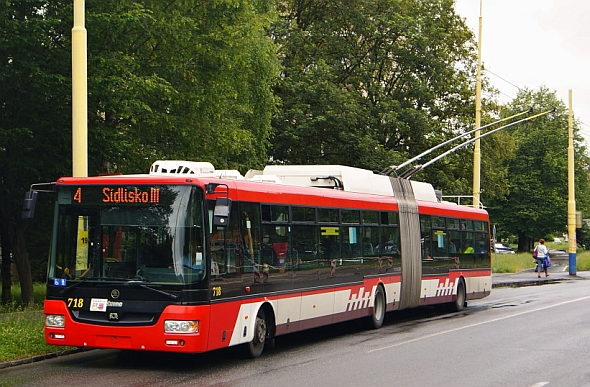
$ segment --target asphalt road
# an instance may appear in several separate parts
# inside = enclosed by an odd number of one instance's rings
[[[331,386],[346,387],[396,385],[407,387],[438,386],[512,386],[517,387],[570,386],[590,386],[590,293],[590,280],[563,280],[546,286],[502,287],[495,289],[490,297],[471,303],[465,311],[458,313],[442,313],[434,307],[389,314],[384,328],[377,330],[364,330],[355,323],[341,324],[278,338],[276,348],[267,351],[258,360],[246,360],[236,348],[201,355],[185,355],[95,350],[8,368],[0,370],[0,386],[201,386],[272,387]]]

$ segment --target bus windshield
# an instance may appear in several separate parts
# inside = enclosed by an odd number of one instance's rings
[[[63,286],[74,281],[140,281],[154,284],[185,285],[198,283],[204,279],[205,274],[203,201],[203,192],[193,186],[58,186],[58,199],[49,270],[49,281],[59,286]]]

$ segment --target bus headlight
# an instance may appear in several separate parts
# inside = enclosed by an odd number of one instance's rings
[[[194,333],[198,332],[198,321],[171,320],[166,320],[164,323],[165,333]]]
[[[49,327],[64,327],[65,325],[65,319],[64,315],[46,315],[45,321],[45,325]]]

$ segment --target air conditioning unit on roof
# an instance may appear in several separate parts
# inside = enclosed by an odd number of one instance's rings
[[[158,160],[151,165],[149,175],[191,175],[197,177],[215,177],[215,169],[211,163],[207,162],[198,162],[175,160]]]

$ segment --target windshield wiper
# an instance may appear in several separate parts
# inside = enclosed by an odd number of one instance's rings
[[[178,300],[180,297],[180,295],[171,293],[157,289],[151,286],[146,285],[141,281],[140,281],[133,280],[126,283],[125,282],[125,286],[134,286],[150,290],[156,292],[174,300]]]
[[[103,277],[87,277],[89,278],[85,278],[74,284],[61,290],[60,293],[62,296],[69,292],[73,289],[90,280],[103,280],[104,282],[105,278]]]
[[[98,277],[97,277],[89,277],[83,279],[76,283],[68,287],[61,290],[59,294],[63,296],[75,288],[86,282],[91,280],[112,281],[125,281],[124,286],[134,286],[139,287],[153,291],[163,295],[171,299],[176,300],[180,299],[180,295],[171,293],[157,289],[151,286],[145,285],[144,281],[132,280],[125,278]]]

